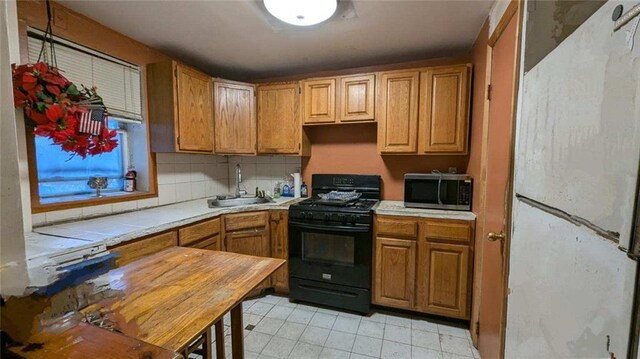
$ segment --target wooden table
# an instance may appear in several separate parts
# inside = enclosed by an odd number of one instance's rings
[[[216,323],[217,352],[224,353],[224,339],[221,321],[224,314],[231,311],[232,351],[233,358],[244,358],[243,342],[242,301],[252,290],[284,264],[286,260],[245,255],[225,252],[178,247],[174,247],[136,261],[103,275],[103,279],[107,279],[111,289],[122,292],[117,297],[105,299],[84,309],[84,313],[97,310],[109,313],[116,323],[116,328],[126,335],[160,347],[185,354],[190,344],[205,334],[211,348],[211,326]],[[211,349],[205,356],[211,356]]]
[[[176,359],[182,357],[173,351],[146,343],[140,340],[105,330],[95,326],[84,323],[80,323],[65,330],[45,330],[31,337],[29,345],[10,348],[10,351],[23,358],[32,359],[55,359],[66,358],[71,359],[104,358],[122,359],[126,358],[137,359],[142,358],[165,359]]]

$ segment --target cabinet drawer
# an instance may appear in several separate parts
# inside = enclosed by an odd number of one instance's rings
[[[119,253],[119,256],[116,260],[116,265],[119,267],[146,256],[159,252],[163,250],[177,245],[177,233],[174,231],[152,236],[114,247],[109,249],[110,251]]]
[[[212,250],[221,250],[221,238],[219,234],[216,235],[208,238],[204,239],[191,244],[189,247],[194,248]]]
[[[425,222],[425,235],[428,241],[433,242],[445,241],[446,242],[451,242],[470,243],[472,236],[472,226],[471,222],[450,220],[444,221],[435,221],[429,220]]]
[[[267,226],[269,216],[267,211],[262,211],[260,212],[253,212],[234,214],[226,215],[224,218],[224,227],[226,232],[235,231],[254,228],[262,228]]]
[[[378,217],[376,221],[377,229],[377,234],[380,235],[399,237],[416,238],[418,235],[418,223],[413,220],[402,219],[386,217]]]
[[[185,246],[204,238],[210,237],[216,234],[220,233],[220,221],[219,217],[214,219],[208,220],[186,227],[182,228],[178,230],[179,238],[179,246]]]

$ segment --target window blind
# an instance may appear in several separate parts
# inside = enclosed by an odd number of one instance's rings
[[[65,77],[80,87],[81,84],[89,88],[96,86],[99,94],[103,99],[106,107],[114,120],[124,119],[142,122],[141,88],[140,71],[139,67],[105,55],[62,39],[56,38],[55,43],[56,60],[59,69]],[[28,40],[29,62],[35,63],[42,47],[42,41],[37,32],[31,30]],[[49,54],[45,53],[42,58],[50,62]],[[44,52],[50,51],[47,45]]]

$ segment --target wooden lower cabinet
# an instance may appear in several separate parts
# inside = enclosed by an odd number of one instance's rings
[[[288,211],[284,210],[270,212],[270,229],[271,257],[288,260]],[[271,283],[277,293],[288,293],[289,289],[288,280],[288,263],[277,270],[271,277]]]
[[[220,234],[221,230],[220,223],[220,217],[206,220],[178,229],[178,242],[180,246],[204,249],[220,250],[222,249],[221,245]]]
[[[380,216],[376,218],[375,233],[374,280],[374,304],[469,320],[470,314],[471,279],[472,273],[473,221],[439,220],[406,217]]]
[[[416,241],[412,240],[385,238],[376,238],[375,257],[375,273],[374,304],[391,306],[406,309],[412,309],[414,304],[415,273],[416,255]]]
[[[220,251],[222,249],[221,246],[221,238],[219,234],[217,235],[203,239],[190,245],[189,246],[189,247],[194,248]]]
[[[119,254],[116,260],[116,266],[120,267],[141,258],[161,251],[168,248],[178,245],[178,236],[175,230],[140,239],[120,245],[108,248],[110,251]]]
[[[223,245],[226,251],[231,252],[256,256],[271,257],[270,243],[269,222],[269,211],[262,211],[260,212],[249,212],[225,215],[223,217],[224,228],[225,228]],[[265,289],[270,287],[270,279],[268,279],[255,289]]]
[[[417,307],[422,311],[434,314],[463,319],[469,319],[469,297],[472,271],[470,265],[470,247],[463,245],[425,242],[420,242],[419,268],[421,268],[417,285]]]

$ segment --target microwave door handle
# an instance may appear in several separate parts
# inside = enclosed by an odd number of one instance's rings
[[[442,176],[443,176],[441,172],[437,170],[433,170],[432,173],[437,173],[438,175],[438,179],[437,196],[438,204],[441,205],[443,204],[441,200],[441,188]]]

